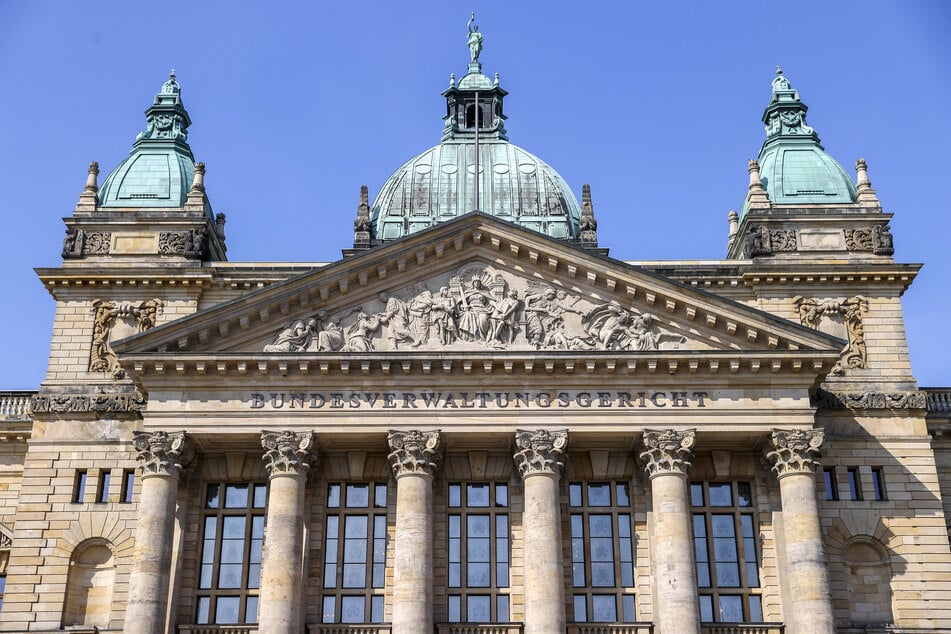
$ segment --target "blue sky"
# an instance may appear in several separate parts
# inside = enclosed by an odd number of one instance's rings
[[[951,385],[946,320],[949,316],[951,139],[951,1],[750,3],[746,2],[313,2],[301,3],[223,2],[18,2],[0,1],[0,80],[5,143],[0,158],[4,238],[0,259],[0,359],[0,389],[35,389],[44,378],[54,305],[31,268],[59,266],[64,227],[60,218],[72,214],[90,159],[99,161],[103,179],[126,155],[145,124],[143,112],[174,67],[193,123],[188,138],[197,159],[207,163],[206,187],[215,210],[227,213],[229,258],[234,261],[332,261],[352,242],[352,223],[362,182],[374,196],[393,169],[439,141],[448,75],[466,73],[466,21],[473,8],[485,40],[482,60],[486,74],[501,73],[510,139],[558,169],[579,196],[583,182],[590,182],[603,245],[620,259],[718,259],[725,256],[728,211],[740,207],[747,186],[746,160],[757,155],[764,133],[760,120],[778,64],[810,108],[808,118],[829,153],[851,173],[855,158],[866,157],[873,185],[892,220],[897,260],[927,265],[903,299],[915,375],[926,386]]]

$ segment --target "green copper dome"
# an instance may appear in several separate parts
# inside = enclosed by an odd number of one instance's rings
[[[814,129],[806,125],[806,105],[800,101],[799,95],[779,69],[772,83],[772,97],[763,115],[767,136],[759,154],[760,177],[772,204],[844,204],[856,202],[856,186],[845,171],[821,146],[818,135]]]
[[[155,98],[153,104],[146,112],[148,129],[137,136],[130,155],[116,167],[104,182],[99,192],[99,207],[163,208],[183,206],[194,177],[194,158],[187,141],[187,128],[192,122],[181,101],[180,89],[173,70],[169,78]]]
[[[557,238],[578,239],[581,209],[569,186],[555,170],[539,158],[507,141],[502,104],[506,92],[500,87],[498,74],[493,80],[483,74],[478,60],[484,36],[469,21],[470,61],[467,74],[457,83],[451,75],[449,87],[442,93],[447,101],[442,142],[407,161],[388,178],[370,209],[371,237],[374,241],[396,239],[477,209]]]

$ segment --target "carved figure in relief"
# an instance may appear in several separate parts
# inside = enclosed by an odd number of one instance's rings
[[[414,347],[427,343],[430,335],[431,315],[434,300],[432,294],[429,290],[424,290],[411,301],[408,307],[409,321],[409,328],[414,341]]]
[[[315,318],[311,318],[305,321],[301,320],[294,321],[291,325],[280,332],[272,344],[266,345],[262,351],[267,352],[301,352],[307,349],[318,327],[318,323]]]
[[[514,342],[517,329],[517,314],[522,305],[516,290],[509,290],[507,296],[501,300],[497,301],[491,315],[491,330],[486,341],[502,344]],[[506,335],[503,339],[503,330]]]
[[[593,308],[582,316],[582,324],[585,330],[596,342],[599,348],[604,350],[621,348],[620,338],[626,335],[628,328],[631,324],[631,315],[616,302],[611,302]]]
[[[470,282],[469,288],[462,291],[462,297],[459,303],[460,313],[458,328],[461,338],[470,341],[480,341],[485,339],[489,332],[490,318],[493,308],[493,297],[484,289],[481,279],[474,277]]]
[[[658,349],[658,340],[656,335],[652,332],[653,318],[649,313],[645,313],[638,316],[634,316],[631,321],[631,325],[627,329],[625,334],[628,341],[625,348],[635,350],[654,350]]]
[[[385,303],[384,312],[379,315],[379,322],[388,327],[387,337],[392,343],[394,349],[398,349],[398,344],[402,342],[408,342],[412,345],[418,345],[409,328],[409,311],[406,303],[402,300],[384,292],[379,295],[379,300]]]
[[[430,315],[430,320],[436,331],[437,337],[442,345],[448,345],[454,342],[458,337],[458,330],[456,325],[457,311],[457,302],[452,296],[448,287],[444,286],[440,289],[438,297],[433,298]]]
[[[543,291],[527,294],[525,298],[525,334],[530,343],[539,348],[545,340],[545,336],[552,319],[556,318],[556,290],[546,287]]]
[[[334,322],[328,322],[327,326],[317,334],[318,351],[337,351],[343,348],[346,342],[345,334],[342,328]]]
[[[360,311],[357,316],[356,321],[345,331],[346,343],[341,350],[345,352],[360,352],[373,351],[373,347],[371,338],[373,333],[380,328],[382,322],[380,315],[368,316],[365,312]]]

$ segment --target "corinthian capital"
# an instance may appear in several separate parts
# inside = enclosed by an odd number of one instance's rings
[[[522,478],[539,473],[560,475],[564,465],[563,455],[568,445],[568,430],[549,431],[545,430],[530,431],[522,430],[517,430],[515,435],[516,445],[520,450],[513,456]]]
[[[149,432],[137,431],[133,433],[133,444],[137,452],[137,457],[143,472],[143,477],[154,475],[165,475],[177,478],[190,466],[193,460],[193,449],[185,431],[169,433],[164,431]]]
[[[645,450],[638,455],[645,463],[645,470],[650,478],[665,474],[677,474],[686,475],[687,471],[691,465],[692,449],[695,443],[695,429],[679,431],[671,429],[665,430],[644,430],[643,441]]]
[[[312,431],[294,432],[287,430],[276,432],[265,431],[262,434],[261,443],[265,451],[263,458],[267,470],[270,476],[283,475],[305,475],[315,458],[314,445],[314,435]]]
[[[824,432],[820,430],[806,430],[802,429],[784,430],[774,429],[771,438],[771,447],[766,450],[766,458],[773,463],[772,469],[778,477],[791,474],[802,473],[813,473],[814,469],[818,467],[819,449],[824,439]]]
[[[425,432],[417,430],[407,431],[389,431],[387,438],[391,452],[388,457],[396,477],[409,474],[433,476],[439,461],[440,432],[438,430]]]

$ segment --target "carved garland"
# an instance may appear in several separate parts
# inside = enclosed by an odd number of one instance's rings
[[[305,475],[316,458],[314,447],[314,435],[313,431],[297,432],[287,430],[279,432],[262,431],[262,446],[265,450],[264,459],[266,469],[271,477],[278,475]]]
[[[63,246],[62,257],[66,259],[73,259],[80,258],[86,255],[106,255],[110,254],[111,238],[111,232],[102,231],[90,232],[74,228],[67,228]]]
[[[894,255],[893,238],[888,225],[875,225],[868,229],[844,229],[846,245],[849,251],[866,252],[872,252],[877,255]]]
[[[638,455],[645,464],[645,470],[650,478],[660,475],[672,473],[685,475],[691,466],[692,450],[695,443],[695,429],[681,431],[669,429],[665,430],[645,430],[643,437],[645,450]]]
[[[549,431],[545,430],[531,431],[517,430],[515,437],[517,447],[521,450],[513,456],[522,478],[536,474],[551,474],[560,475],[564,467],[563,453],[567,450],[568,440],[568,430]]]
[[[795,252],[798,248],[797,235],[794,229],[777,229],[771,230],[762,225],[754,225],[749,228],[744,245],[744,258],[751,258],[761,256],[770,256],[777,252]]]
[[[135,321],[136,332],[142,332],[155,326],[158,313],[164,305],[164,301],[158,298],[144,301],[137,305],[117,303],[98,299],[93,302],[94,316],[93,337],[90,355],[89,370],[95,372],[112,372],[117,378],[121,378],[122,372],[115,354],[109,344],[110,333],[117,320]]]
[[[924,392],[896,392],[892,393],[872,392],[831,392],[819,389],[811,398],[813,406],[822,409],[848,409],[852,410],[869,409],[928,409],[927,396]]]
[[[408,431],[389,431],[387,438],[391,452],[388,457],[396,477],[407,475],[422,475],[433,476],[440,460],[438,452],[441,438],[439,430],[426,432],[418,430]]]
[[[142,411],[146,407],[147,399],[140,392],[129,394],[82,394],[40,395],[34,396],[31,401],[31,412],[36,413],[134,413]]]
[[[819,449],[824,439],[824,432],[820,430],[793,429],[788,431],[780,430],[774,430],[771,437],[772,448],[768,448],[765,454],[767,459],[773,463],[772,470],[780,477],[792,474],[812,473],[819,465]]]
[[[867,369],[867,348],[864,335],[864,325],[861,317],[868,309],[868,301],[859,295],[839,301],[830,299],[820,300],[795,296],[793,302],[802,324],[817,330],[822,316],[838,315],[842,317],[847,330],[848,342],[842,352],[840,359],[832,370],[833,375],[843,375],[846,369]]]

